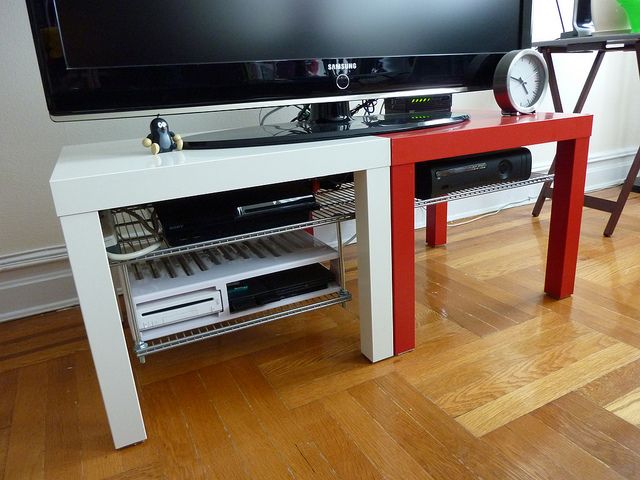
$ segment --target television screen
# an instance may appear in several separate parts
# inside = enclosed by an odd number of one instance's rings
[[[188,0],[183,2],[156,0],[89,2],[85,0],[26,0],[49,111],[54,119],[73,119],[89,115],[146,115],[159,112],[212,110],[373,98],[437,91],[459,91],[489,88],[494,68],[503,52],[530,46],[531,0]]]
[[[135,67],[139,66],[278,61],[335,58],[360,58],[393,57],[412,55],[506,52],[521,44],[520,22],[521,4],[514,0],[195,0],[180,3],[173,0],[88,2],[84,0],[56,0],[56,10],[67,68]]]

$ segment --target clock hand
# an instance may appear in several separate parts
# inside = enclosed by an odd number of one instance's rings
[[[526,88],[527,82],[520,77],[511,76],[509,77],[517,81],[521,84],[524,89],[526,94],[528,95],[529,93],[527,87]]]

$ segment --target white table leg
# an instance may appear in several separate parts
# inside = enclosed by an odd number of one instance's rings
[[[115,447],[119,448],[145,440],[146,434],[126,345],[113,284],[104,247],[99,218],[97,212],[90,212],[60,218],[76,287],[89,342]]]
[[[390,168],[376,168],[355,173],[356,213],[357,244],[358,250],[358,281],[360,300],[360,325],[361,351],[369,359],[374,362],[393,356],[393,320],[391,239]]]

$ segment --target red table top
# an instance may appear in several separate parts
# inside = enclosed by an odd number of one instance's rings
[[[591,136],[593,115],[587,114],[543,113],[515,116],[502,116],[499,112],[483,111],[469,111],[470,120],[456,125],[423,129],[382,135],[391,139],[392,166],[460,156],[484,152],[501,150],[536,144],[584,138]]]

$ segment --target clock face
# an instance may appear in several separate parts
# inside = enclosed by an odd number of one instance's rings
[[[534,50],[527,50],[513,51],[506,54],[497,65],[494,77],[494,94],[497,102],[505,114],[532,113],[543,99],[548,83],[548,72],[546,64],[541,54]]]
[[[525,110],[537,104],[541,98],[546,84],[546,78],[545,67],[542,60],[534,55],[525,55],[515,60],[509,69],[508,88],[514,104]]]

